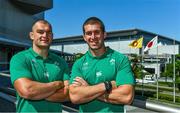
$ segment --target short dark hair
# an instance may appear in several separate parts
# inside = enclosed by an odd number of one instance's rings
[[[105,26],[103,22],[101,22],[103,21],[96,17],[89,17],[83,24],[82,28],[83,30],[83,34],[85,34],[85,28],[84,27],[88,24],[93,24],[97,23],[100,24],[101,28],[102,31],[105,32]]]
[[[32,25],[32,30],[33,32],[33,27],[34,27],[36,23],[40,22],[41,23],[48,24],[52,32],[52,26],[48,21],[43,19],[38,19],[40,20],[36,20]]]

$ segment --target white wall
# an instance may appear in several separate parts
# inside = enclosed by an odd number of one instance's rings
[[[88,50],[88,46],[85,42],[84,44],[69,44],[71,45],[67,44],[69,45],[64,45],[64,52],[71,53],[71,54],[78,53],[83,53],[83,54]],[[52,49],[62,51],[62,45],[57,45],[59,46],[51,46],[50,49]]]
[[[122,53],[127,54],[132,53],[139,54],[139,49],[134,49],[127,46],[133,41],[131,40],[126,40],[124,41],[111,41],[105,42],[105,45],[108,46],[113,49]]]
[[[179,45],[164,45],[162,46],[158,46],[158,53],[159,55],[164,54],[179,54]],[[156,55],[157,53],[157,47],[155,48],[153,48],[149,50],[149,54],[152,55]]]

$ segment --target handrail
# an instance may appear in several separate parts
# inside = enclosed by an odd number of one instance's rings
[[[1,72],[0,71],[0,76],[10,77],[10,74],[5,73]]]
[[[0,98],[2,98],[12,103],[16,104],[16,97],[15,97],[11,95],[9,95],[5,93],[0,92]]]
[[[154,103],[149,101],[147,101],[146,104],[146,108],[150,110],[162,112],[168,112],[175,113],[179,113],[180,112],[180,108],[171,107],[166,105]]]
[[[163,104],[157,103],[147,100],[138,98],[137,100],[136,97],[133,101],[132,106],[138,107],[143,109],[159,112],[166,112],[175,113],[179,113],[180,112],[180,108],[170,106]]]

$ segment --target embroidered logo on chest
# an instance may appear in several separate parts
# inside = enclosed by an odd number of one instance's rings
[[[56,61],[55,60],[54,65],[56,65],[57,69],[60,65],[60,63]]]
[[[83,67],[82,68],[83,70],[87,70],[88,66],[88,62],[84,62],[86,63],[83,63]]]
[[[115,63],[115,59],[112,59],[108,62],[110,62],[110,65],[114,65]]]
[[[96,77],[98,77],[102,76],[102,71],[98,71],[97,73],[96,71]]]

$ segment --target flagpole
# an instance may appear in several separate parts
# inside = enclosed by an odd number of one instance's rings
[[[144,83],[143,73],[143,69],[142,70],[142,74],[141,72],[142,76],[142,96],[144,96],[144,85],[143,87]],[[141,66],[143,67],[143,54],[144,46],[142,46],[141,55]]]
[[[173,101],[175,104],[175,98],[176,94],[175,87],[176,87],[175,80],[175,38],[173,44],[174,44],[173,48],[174,46],[173,50],[174,49],[173,62],[173,93],[174,91],[173,96]]]
[[[143,51],[144,50],[139,48],[142,48],[143,38],[142,36],[141,38],[134,40],[129,44],[129,47],[136,48],[137,49],[138,48],[139,53],[138,51],[140,57],[140,54],[142,59],[144,58],[142,56]],[[142,74],[143,74],[141,70],[141,73],[142,77],[141,76],[142,80],[142,91],[143,89],[143,77],[142,79],[143,75]],[[142,60],[141,60],[140,64],[142,65]],[[143,92],[142,95],[144,95]],[[130,38],[131,38],[131,37],[130,36]]]
[[[158,88],[158,84],[159,86],[158,81],[159,73],[158,68],[159,70],[158,65],[158,43],[157,45],[157,54],[156,58],[157,62],[157,75],[156,79],[157,85],[157,101],[158,99],[158,91],[159,93]],[[157,38],[157,44],[158,42],[158,36]]]
[[[131,56],[131,48],[129,49],[130,51],[129,52]],[[131,35],[129,38],[131,42]]]
[[[155,75],[156,79],[157,85],[156,91],[157,89],[156,93],[157,91],[157,101],[158,99],[158,94],[159,90],[158,92],[158,87],[159,83],[158,85],[159,70],[160,69],[158,65],[158,36],[155,36],[154,38],[150,40],[146,46],[147,47],[143,50],[146,51],[147,51],[152,48],[157,47],[157,49],[156,53],[157,51],[156,56],[156,62],[157,60],[156,64],[157,62],[157,67],[155,69],[155,73],[156,77]]]

